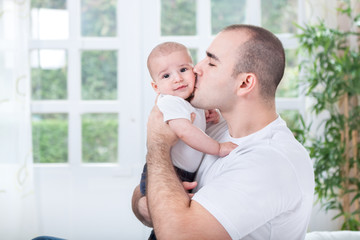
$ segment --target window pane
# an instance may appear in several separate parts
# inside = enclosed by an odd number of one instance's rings
[[[165,36],[172,35],[196,35],[196,0],[161,0],[161,35]]]
[[[81,3],[81,26],[82,36],[91,37],[111,37],[116,36],[117,21],[116,14],[116,8],[117,0],[82,0]]]
[[[267,29],[274,33],[296,33],[296,28],[293,23],[297,21],[297,0],[261,0],[262,26]]]
[[[47,40],[52,39],[67,39],[69,35],[69,14],[66,7],[66,0],[31,0],[31,33],[33,39]]]
[[[296,50],[285,50],[286,58],[286,66],[284,76],[279,85],[276,96],[279,97],[298,97],[299,92],[298,87],[298,62],[297,57]]]
[[[113,100],[117,98],[117,51],[82,51],[82,98],[85,100]]]
[[[31,74],[32,96],[32,100],[67,99],[67,55],[65,50],[32,50],[30,54],[31,56]]]
[[[190,48],[189,50],[193,61],[194,67],[197,62],[199,60],[197,58],[197,54],[198,50],[193,48]]]
[[[233,24],[238,24],[245,23],[246,0],[211,0],[211,18],[212,30],[212,34],[216,34],[222,29],[226,26]]]
[[[33,145],[34,163],[63,163],[67,162],[68,156],[68,141],[67,143],[68,135],[68,127],[67,114],[32,114],[32,131]]]
[[[82,117],[82,150],[83,162],[90,163],[112,163],[117,162],[118,129],[118,114],[83,114]]]

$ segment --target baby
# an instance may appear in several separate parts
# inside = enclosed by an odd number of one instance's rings
[[[153,49],[148,57],[147,64],[148,69],[153,81],[151,83],[153,88],[159,95],[157,99],[157,106],[163,114],[164,120],[180,139],[171,149],[171,158],[176,171],[179,177],[183,181],[193,181],[197,170],[201,162],[204,153],[215,155],[223,157],[229,154],[237,145],[231,142],[219,143],[205,134],[207,122],[213,121],[214,123],[218,122],[219,116],[216,110],[206,110],[194,108],[188,100],[192,95],[195,83],[195,75],[193,71],[193,66],[192,59],[187,48],[182,44],[174,42],[165,42],[157,46]],[[146,164],[145,164],[140,185],[141,194],[145,195],[146,187]],[[196,116],[192,123],[191,114],[195,112]]]

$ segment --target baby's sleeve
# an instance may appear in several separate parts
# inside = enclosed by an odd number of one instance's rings
[[[177,119],[187,119],[191,121],[191,113],[194,112],[194,109],[189,102],[181,98],[176,96],[167,95],[163,95],[158,98],[157,105],[159,109],[163,114],[164,120],[166,122],[170,120]]]

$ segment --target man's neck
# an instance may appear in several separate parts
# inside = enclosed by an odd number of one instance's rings
[[[275,120],[278,116],[275,109],[275,106],[271,107],[262,105],[264,106],[253,106],[252,108],[246,107],[248,108],[239,108],[235,112],[234,108],[232,112],[221,112],[228,125],[230,135],[235,138],[245,137],[262,129]]]

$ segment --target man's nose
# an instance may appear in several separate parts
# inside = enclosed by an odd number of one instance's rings
[[[202,67],[201,67],[205,59],[203,59],[203,60],[197,63],[193,69],[193,72],[198,75],[202,75],[203,71],[202,72]]]

